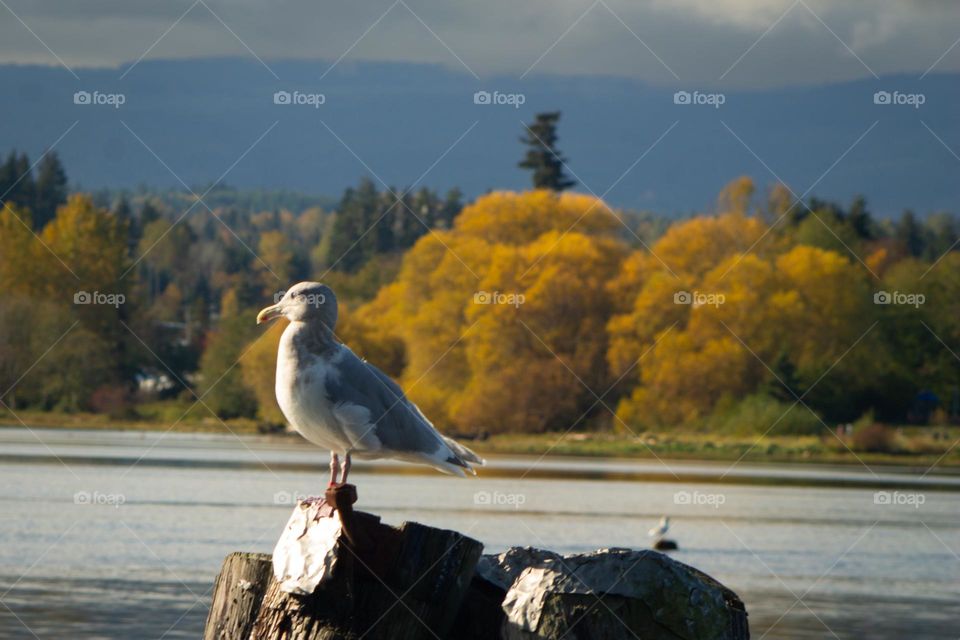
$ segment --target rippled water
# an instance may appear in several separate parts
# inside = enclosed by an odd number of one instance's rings
[[[645,533],[664,513],[672,516],[671,535],[681,546],[672,556],[709,573],[737,592],[746,601],[753,638],[957,638],[960,628],[960,487],[957,476],[908,474],[881,469],[739,465],[729,474],[729,465],[521,458],[492,459],[489,472],[474,480],[458,480],[429,472],[415,475],[395,465],[357,466],[352,478],[359,487],[361,509],[379,514],[390,524],[410,520],[464,531],[496,553],[512,545],[534,545],[571,553],[612,546],[642,548],[650,543]],[[197,638],[202,631],[213,581],[224,556],[235,550],[269,552],[285,523],[295,495],[321,492],[325,484],[325,453],[298,442],[178,435],[0,430],[0,638]],[[878,487],[886,490],[892,504],[876,504]]]

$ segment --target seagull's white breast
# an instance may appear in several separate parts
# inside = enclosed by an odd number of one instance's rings
[[[341,371],[339,366],[346,357],[352,357],[352,351],[340,344],[326,356],[309,353],[297,348],[293,337],[296,330],[292,322],[284,332],[279,344],[275,391],[281,411],[293,427],[310,442],[336,452],[353,452],[363,457],[377,457],[381,449],[381,443],[374,432],[370,410],[366,407],[329,396],[327,381],[338,382]]]
[[[308,440],[320,446],[336,451],[343,451],[351,446],[344,436],[334,412],[334,407],[326,393],[326,381],[329,376],[338,376],[336,364],[343,355],[339,349],[327,358],[310,354],[304,357],[299,354],[293,340],[292,325],[284,331],[279,345],[275,389],[278,403],[284,415],[293,427]]]

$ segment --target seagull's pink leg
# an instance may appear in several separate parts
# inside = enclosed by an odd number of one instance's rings
[[[331,451],[331,455],[330,470],[331,468],[330,485],[334,487],[337,483],[338,476],[340,475],[340,470],[341,468],[338,453]]]
[[[346,452],[343,467],[342,477],[341,480],[341,484],[346,484],[347,479],[351,466],[351,456],[350,452]]]

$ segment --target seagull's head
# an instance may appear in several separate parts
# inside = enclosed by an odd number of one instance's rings
[[[282,316],[293,322],[310,322],[319,321],[332,331],[335,327],[338,315],[336,297],[331,288],[323,284],[315,282],[301,282],[287,289],[274,305],[262,309],[257,316],[257,325]]]

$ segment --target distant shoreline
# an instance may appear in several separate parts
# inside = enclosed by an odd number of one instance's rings
[[[0,428],[0,463],[7,467],[65,466],[141,468],[208,471],[267,471],[271,473],[326,474],[327,453],[295,436],[247,435],[237,437],[222,433],[168,433],[160,431],[53,429],[37,427],[30,432],[22,428]],[[730,485],[890,491],[913,495],[925,492],[960,493],[960,469],[946,468],[927,475],[925,467],[874,463],[869,466],[819,463],[747,462],[626,458],[622,457],[548,456],[486,452],[487,463],[478,473],[483,480],[540,481],[544,480],[658,483],[693,485]],[[437,476],[437,472],[429,467],[390,460],[356,461],[357,472],[374,475]]]
[[[483,455],[497,454],[570,458],[645,460],[667,460],[689,462],[708,462],[791,463],[801,465],[837,465],[859,467],[875,465],[909,468],[920,473],[936,471],[960,471],[960,447],[949,447],[957,439],[956,428],[950,427],[951,436],[944,446],[945,452],[907,453],[851,452],[835,438],[808,436],[782,436],[757,438],[683,432],[634,435],[628,434],[574,432],[535,434],[503,434],[472,440],[460,434],[454,434]],[[254,419],[235,419],[222,421],[212,418],[168,423],[153,419],[112,419],[105,415],[83,414],[61,414],[24,412],[17,415],[32,429],[100,431],[125,431],[150,433],[211,434],[251,436],[279,443],[294,443],[301,437],[292,432],[262,430]],[[0,414],[0,429],[22,429],[27,428],[13,416]]]

